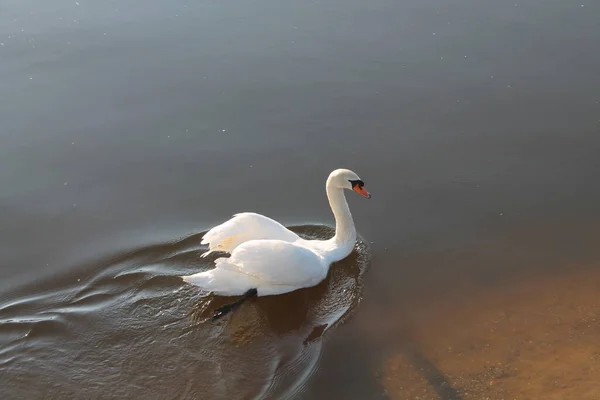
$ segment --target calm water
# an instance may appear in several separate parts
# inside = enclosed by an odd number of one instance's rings
[[[73,398],[385,398],[377,375],[387,354],[408,347],[419,350],[419,335],[411,327],[434,316],[431,304],[458,304],[470,295],[470,288],[496,287],[581,266],[596,268],[600,259],[599,235],[600,169],[600,5],[591,2],[543,1],[316,1],[289,4],[273,1],[177,1],[140,0],[76,1],[6,0],[0,2],[0,367],[0,391],[2,399]],[[349,201],[362,240],[351,257],[334,266],[328,280],[320,286],[276,299],[262,298],[216,324],[203,319],[223,299],[205,297],[173,276],[210,267],[198,257],[201,233],[238,211],[262,212],[310,236],[327,236],[333,221],[323,190],[328,172],[341,166],[356,170],[374,197],[369,201],[351,195]]]

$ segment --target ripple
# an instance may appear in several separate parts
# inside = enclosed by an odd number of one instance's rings
[[[213,310],[231,299],[210,295],[182,282],[179,276],[214,267],[211,259],[199,257],[205,249],[200,243],[202,234],[196,234],[168,243],[160,243],[138,248],[79,266],[76,270],[85,272],[79,281],[68,276],[37,284],[38,293],[18,296],[0,307],[0,340],[6,343],[0,362],[11,363],[8,379],[44,370],[45,380],[37,383],[31,376],[32,392],[46,391],[52,397],[52,388],[42,382],[59,381],[66,393],[84,391],[110,397],[154,397],[169,387],[171,391],[164,396],[185,398],[197,396],[216,398],[255,396],[258,392],[263,397],[288,397],[300,392],[318,364],[323,346],[322,337],[349,315],[361,299],[362,278],[370,259],[369,248],[360,240],[348,258],[332,265],[328,277],[317,286],[278,296],[260,297],[238,309],[228,318],[215,322],[207,321]],[[334,234],[330,227],[310,225],[290,228],[305,238],[322,239]],[[187,383],[172,392],[174,380]],[[65,369],[77,372],[71,377],[64,376]]]

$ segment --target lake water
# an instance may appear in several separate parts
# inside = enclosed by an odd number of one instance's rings
[[[0,1],[0,394],[3,399],[69,398],[517,398],[525,393],[516,380],[504,392],[471,391],[467,374],[486,364],[485,346],[468,349],[470,364],[439,348],[488,339],[481,318],[490,310],[547,311],[550,303],[535,303],[536,297],[513,293],[560,293],[577,307],[587,307],[590,335],[600,332],[594,296],[569,297],[579,286],[591,293],[600,281],[600,4],[568,1],[202,1],[199,2],[144,0]],[[361,176],[373,198],[348,195],[360,238],[354,253],[332,268],[329,278],[319,286],[276,298],[259,298],[216,323],[204,320],[225,299],[204,295],[176,276],[211,268],[199,243],[202,233],[236,213],[249,210],[270,216],[310,237],[326,237],[333,223],[323,187],[330,170],[350,167]],[[542,329],[535,322],[501,330],[514,346]],[[552,379],[529,398],[567,398]],[[545,363],[521,365],[544,376]],[[573,374],[573,378],[597,382],[600,375]],[[561,336],[551,342],[565,354]],[[597,394],[573,392],[581,400]]]

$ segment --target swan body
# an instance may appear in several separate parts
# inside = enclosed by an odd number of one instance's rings
[[[216,294],[229,296],[242,295],[252,291],[253,295],[264,296],[280,294],[316,285],[326,278],[330,264],[348,256],[353,249],[356,239],[356,230],[343,191],[345,189],[353,190],[370,199],[370,194],[365,190],[363,181],[352,171],[345,169],[337,169],[330,174],[326,183],[327,196],[336,220],[336,234],[329,240],[305,240],[276,221],[260,214],[247,212],[236,214],[229,220],[211,229],[205,234],[201,243],[208,245],[208,250],[203,257],[213,252],[228,252],[231,257],[222,257],[215,260],[215,269],[183,277],[184,281]]]

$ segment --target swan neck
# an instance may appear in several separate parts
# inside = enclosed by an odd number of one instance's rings
[[[350,252],[353,247],[356,239],[356,233],[354,223],[342,188],[334,187],[328,184],[326,188],[330,206],[334,215],[336,223],[336,228],[335,235],[332,239],[338,247],[346,246],[350,246]]]

